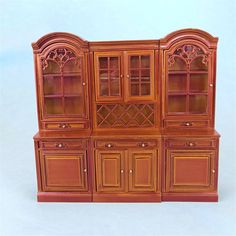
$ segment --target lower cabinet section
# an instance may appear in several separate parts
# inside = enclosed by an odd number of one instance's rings
[[[124,151],[114,150],[109,151],[103,150],[95,150],[96,174],[96,185],[98,193],[99,192],[155,192],[157,187],[157,160],[158,158],[156,150],[144,150],[140,151],[128,150]]]
[[[218,173],[218,156],[219,136],[213,135],[208,137],[192,136],[184,136],[164,137],[163,140],[157,138],[137,140],[139,139],[115,139],[108,142],[104,139],[93,140],[85,139],[43,139],[35,140],[35,146],[38,186],[38,201],[59,202],[88,202],[92,201],[97,202],[148,202],[171,201],[218,201],[217,189]]]
[[[216,171],[215,160],[216,158],[215,151],[209,150],[167,150],[166,163],[166,192],[207,192],[215,190],[215,179]]]
[[[66,153],[42,152],[40,159],[42,175],[42,185],[43,191],[88,191],[87,178],[88,178],[87,173],[86,152]]]

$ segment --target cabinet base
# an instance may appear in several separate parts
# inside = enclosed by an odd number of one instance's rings
[[[162,193],[161,200],[164,201],[181,201],[198,202],[218,202],[218,194],[216,193]]]
[[[92,194],[84,193],[65,192],[64,192],[38,192],[37,197],[38,202],[92,202]]]
[[[114,194],[96,193],[98,194],[93,194],[93,201],[96,202],[160,202],[161,200],[161,195],[160,193],[146,194]]]
[[[37,197],[38,202],[150,202],[173,201],[179,201],[184,202],[182,201],[197,202],[218,202],[218,193],[164,193],[142,194],[119,194],[99,193],[91,194],[85,193],[63,192],[38,192]]]

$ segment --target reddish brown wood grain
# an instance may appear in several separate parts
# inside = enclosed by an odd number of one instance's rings
[[[219,135],[214,129],[215,111],[216,63],[217,38],[204,31],[196,29],[183,29],[172,33],[159,40],[136,40],[89,42],[73,34],[58,32],[45,35],[32,45],[34,54],[38,120],[39,131],[34,137],[38,192],[38,201],[59,202],[84,202],[149,202],[172,201],[218,201],[218,171]]]

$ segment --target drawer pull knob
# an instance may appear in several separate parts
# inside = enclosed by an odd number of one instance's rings
[[[61,124],[60,123],[59,128],[64,128],[62,129],[67,128],[67,125],[65,124]]]
[[[106,145],[106,147],[111,148],[113,145],[109,143],[109,144]]]
[[[215,170],[213,168],[212,173],[215,173]]]
[[[124,170],[122,168],[120,172],[123,174],[124,172]]]
[[[213,87],[213,84],[212,83],[208,86]]]
[[[189,145],[188,146],[192,147],[195,146],[195,143],[191,142],[187,144]]]
[[[87,171],[87,169],[82,170],[84,171],[85,174]]]
[[[129,173],[131,173],[132,175],[133,171],[132,168],[131,170],[130,168]]]
[[[87,84],[84,82],[81,84],[84,86]]]
[[[148,144],[146,143],[141,143],[140,146],[143,147],[143,148],[148,146]]]
[[[190,127],[188,126],[192,126],[192,123],[191,122],[187,122],[186,121],[185,126]]]
[[[61,143],[60,142],[57,146],[58,148],[62,148],[64,145]]]
[[[127,78],[131,78],[130,77],[127,73]]]

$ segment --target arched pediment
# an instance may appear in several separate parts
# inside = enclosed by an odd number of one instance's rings
[[[43,51],[44,49],[52,44],[56,44],[65,43],[70,44],[74,47],[78,47],[82,50],[86,51],[88,48],[88,42],[85,40],[73,34],[62,32],[53,32],[55,33],[50,33],[45,35],[36,41],[37,42],[32,43],[32,48],[33,46],[34,53],[39,53]]]
[[[216,37],[214,37],[208,33],[202,30],[189,28],[190,29],[184,29],[172,32],[160,40],[160,47],[163,49],[169,49],[172,45],[184,40],[196,40],[204,44],[209,48],[216,48],[218,40],[218,38]]]

